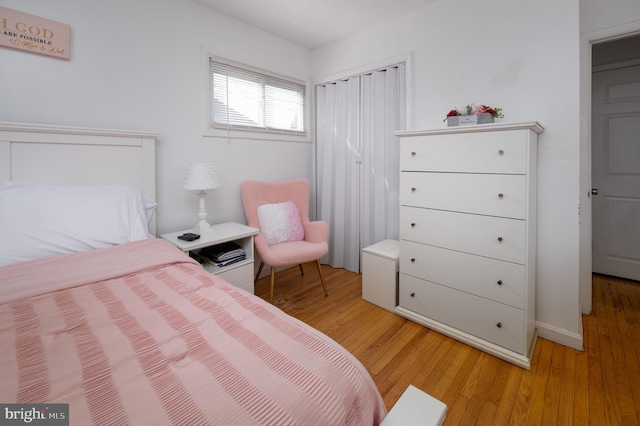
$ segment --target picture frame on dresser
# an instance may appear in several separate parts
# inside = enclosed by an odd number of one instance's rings
[[[400,249],[399,304],[395,313],[526,369],[530,369],[531,357],[537,336],[535,320],[537,163],[538,136],[544,129],[537,121],[511,124],[492,124],[421,131],[402,131],[395,134],[400,137]]]

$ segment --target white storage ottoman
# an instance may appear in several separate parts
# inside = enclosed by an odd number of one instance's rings
[[[367,247],[362,250],[362,295],[363,299],[387,310],[393,312],[398,304],[398,283],[399,261],[399,241],[388,239]]]
[[[442,402],[434,398],[410,384],[403,394],[390,411],[381,424],[381,426],[441,426],[446,418],[447,405]]]

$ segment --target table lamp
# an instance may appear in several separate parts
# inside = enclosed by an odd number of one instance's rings
[[[220,183],[217,177],[215,170],[214,165],[210,163],[196,163],[190,165],[184,186],[185,190],[193,190],[198,191],[199,199],[198,222],[192,232],[198,234],[202,234],[211,231],[211,225],[206,221],[207,215],[205,202],[206,190],[213,189],[220,187]]]

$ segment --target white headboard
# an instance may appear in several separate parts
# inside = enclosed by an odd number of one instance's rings
[[[156,200],[155,177],[155,142],[157,134],[142,132],[29,124],[0,122],[0,186],[9,181],[74,186],[104,185],[111,184],[126,185],[143,192],[152,199]],[[155,214],[150,224],[149,231],[155,235],[156,231]]]

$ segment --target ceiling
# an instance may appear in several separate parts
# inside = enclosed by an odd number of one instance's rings
[[[370,27],[412,11],[437,0],[192,0],[195,2],[221,13],[300,45],[313,50]]]

